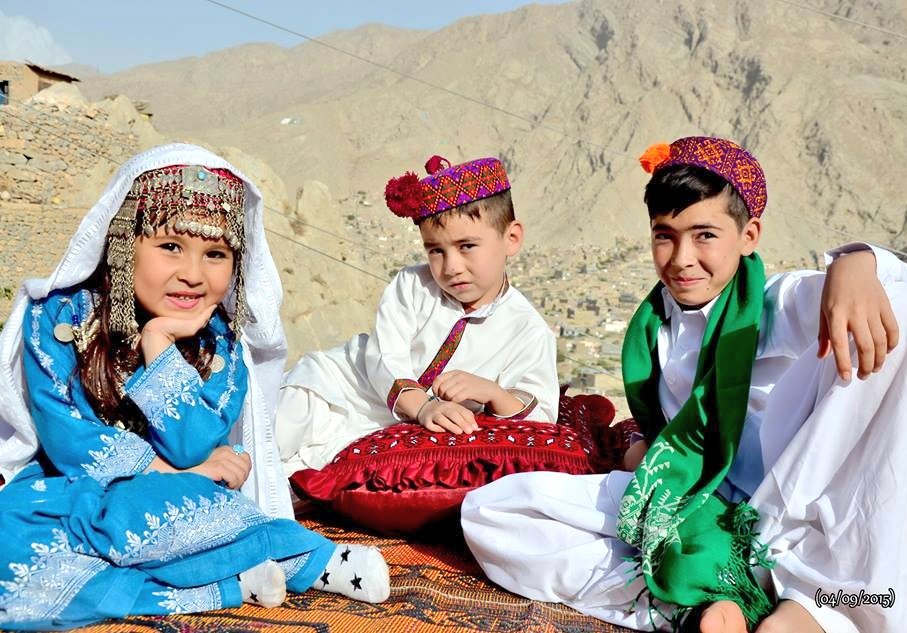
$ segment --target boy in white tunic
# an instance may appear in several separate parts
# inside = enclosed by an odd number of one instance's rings
[[[554,334],[526,298],[506,281],[506,260],[518,253],[523,241],[523,225],[515,219],[508,178],[499,159],[486,157],[455,166],[435,155],[426,164],[427,177],[420,180],[412,171],[389,182],[385,191],[388,207],[398,216],[410,218],[420,228],[428,263],[402,269],[389,284],[380,301],[374,331],[355,336],[342,347],[306,354],[285,377],[277,417],[278,442],[287,475],[304,468],[323,468],[346,445],[374,431],[401,421],[417,422],[431,431],[472,432],[478,429],[474,413],[483,412],[502,418],[556,422],[559,393]]]
[[[903,586],[905,562],[899,551],[907,498],[893,459],[907,444],[901,425],[907,415],[903,394],[907,381],[904,345],[895,347],[907,304],[907,268],[886,251],[854,244],[834,251],[828,273],[789,273],[766,280],[756,250],[766,198],[764,177],[756,159],[725,139],[689,137],[648,150],[641,161],[654,174],[645,192],[651,221],[653,262],[661,280],[633,317],[624,343],[623,370],[629,405],[644,434],[626,455],[629,471],[580,477],[543,473],[509,476],[466,495],[461,517],[468,544],[492,580],[527,597],[565,603],[604,620],[641,630],[676,627],[691,607],[701,607],[683,625],[705,633],[803,631],[895,631],[905,612],[886,592]],[[861,380],[852,382],[848,330],[853,335]],[[879,599],[852,609],[843,598],[862,591]]]

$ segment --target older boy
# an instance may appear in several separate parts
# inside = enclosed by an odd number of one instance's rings
[[[896,343],[897,326],[880,280],[897,308],[907,303],[907,269],[890,254],[875,248],[840,256],[860,246],[839,250],[826,278],[818,273],[789,273],[766,280],[756,250],[766,198],[764,177],[757,161],[745,150],[723,139],[692,137],[650,149],[642,158],[654,173],[645,193],[651,221],[653,262],[661,280],[633,317],[624,345],[623,369],[628,401],[645,437],[632,450],[644,458],[634,474],[620,472],[590,477],[511,476],[468,495],[462,509],[464,534],[491,579],[529,597],[564,602],[602,619],[641,629],[664,625],[672,609],[677,621],[687,607],[712,605],[697,624],[702,633],[741,632],[761,621],[756,631],[855,631],[854,626],[893,617],[876,607],[861,613],[817,608],[815,592],[852,591],[856,582],[896,585],[898,562],[883,561],[885,548],[897,549],[897,541],[885,524],[904,513],[907,502],[888,466],[878,466],[846,429],[871,437],[873,449],[890,454],[882,445],[906,410],[900,395],[907,380],[903,346],[882,363]],[[850,328],[859,350],[860,378],[876,370],[873,380],[849,384],[850,351],[839,343]],[[821,356],[827,355],[829,327],[842,376],[836,383],[833,360],[819,361],[809,350],[823,330]],[[772,576],[778,608],[759,582],[770,559],[777,564]],[[820,329],[823,283],[830,314]],[[820,441],[829,435],[846,448],[831,448]],[[842,538],[852,550],[841,555],[833,551]],[[765,546],[756,541],[759,514]],[[856,533],[873,535],[860,543]],[[840,308],[842,296],[853,302]]]
[[[389,208],[398,216],[410,218],[419,227],[428,263],[404,269],[394,277],[380,300],[375,328],[370,335],[360,334],[341,347],[305,355],[285,377],[277,418],[278,442],[287,475],[304,468],[322,468],[349,442],[402,420],[415,421],[432,431],[471,432],[477,429],[474,413],[482,411],[498,417],[555,422],[557,415],[558,391],[555,336],[524,296],[507,282],[506,260],[518,253],[523,241],[523,226],[515,217],[505,167],[495,158],[484,158],[453,166],[441,157],[432,157],[425,166],[429,175],[421,180],[411,172],[387,183],[386,197]]]

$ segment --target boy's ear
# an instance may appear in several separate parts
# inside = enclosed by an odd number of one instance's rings
[[[507,244],[506,251],[506,255],[509,257],[515,256],[520,250],[523,243],[524,235],[524,229],[522,223],[517,220],[513,220],[508,226],[504,233],[504,238]]]
[[[744,245],[742,251],[742,255],[750,255],[756,250],[761,236],[762,228],[761,218],[757,217],[751,217],[743,228],[741,232],[744,241]]]

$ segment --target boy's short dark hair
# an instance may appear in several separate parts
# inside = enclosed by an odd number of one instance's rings
[[[647,206],[650,219],[660,216],[670,214],[674,217],[695,203],[727,193],[728,197],[728,213],[735,221],[739,230],[743,229],[750,217],[746,204],[736,190],[727,180],[707,169],[693,165],[674,165],[656,171],[645,188],[644,202]]]
[[[425,223],[431,226],[443,228],[447,217],[451,215],[467,216],[475,220],[484,218],[486,222],[498,230],[500,234],[504,234],[511,222],[515,221],[515,215],[510,188],[499,193],[489,197],[473,201],[446,211],[429,216],[417,222],[420,226]]]

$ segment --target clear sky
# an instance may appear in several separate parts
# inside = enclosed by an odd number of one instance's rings
[[[28,59],[38,64],[54,65],[73,62],[87,65],[108,73],[141,64],[198,55],[249,42],[272,42],[286,46],[296,46],[302,39],[228,11],[205,0],[156,0],[149,2],[134,0],[3,0],[0,4],[0,59]],[[459,0],[452,2],[401,0],[218,0],[244,11],[313,37],[374,22],[409,28],[434,30],[466,16],[509,11],[529,3],[525,0]],[[543,0],[547,4],[566,0]]]

